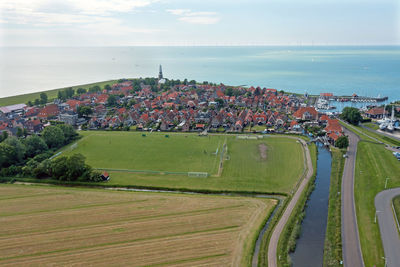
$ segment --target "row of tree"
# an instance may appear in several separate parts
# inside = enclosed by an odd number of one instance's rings
[[[53,151],[77,138],[77,134],[74,128],[69,125],[61,124],[56,126],[49,126],[44,129],[40,138],[38,135],[32,135],[26,138],[10,136],[9,138],[7,134],[1,136],[0,151],[0,168],[6,168],[15,165],[22,165],[31,158],[44,153],[48,156],[52,154]]]
[[[39,178],[52,178],[60,180],[71,181],[81,180],[82,181],[101,181],[100,173],[95,171],[85,163],[85,158],[80,154],[76,154],[69,157],[59,157],[53,160],[50,159],[55,150],[76,139],[78,135],[72,126],[63,124],[46,127],[42,132],[41,136],[33,135],[24,138],[24,136],[19,137],[9,136],[4,131],[0,138],[0,176],[14,176],[19,175],[24,177],[29,176]]]
[[[22,174],[29,176],[33,176],[37,178],[48,178],[50,177],[62,181],[102,181],[101,173],[93,170],[91,166],[90,166],[85,163],[85,159],[83,155],[78,153],[68,157],[64,156],[58,157],[52,160],[48,159],[41,160],[36,158],[30,159],[27,163],[22,169]]]

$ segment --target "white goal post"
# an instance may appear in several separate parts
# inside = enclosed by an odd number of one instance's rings
[[[191,177],[206,178],[210,175],[206,172],[188,172],[188,177]]]

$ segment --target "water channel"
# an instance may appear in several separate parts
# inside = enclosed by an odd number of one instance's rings
[[[314,267],[323,265],[323,256],[325,235],[327,222],[329,195],[331,166],[331,154],[327,148],[320,143],[317,143],[318,150],[317,169],[317,175],[315,181],[315,189],[311,194],[306,206],[304,219],[301,226],[301,233],[297,243],[295,252],[290,255],[292,260],[293,266],[298,267]]]

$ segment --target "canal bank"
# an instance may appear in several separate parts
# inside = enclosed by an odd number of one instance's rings
[[[305,267],[308,266],[323,266],[324,245],[328,211],[331,165],[332,160],[330,150],[318,143],[317,142],[318,152],[316,178],[314,184],[315,187],[306,204],[305,211],[305,216],[301,225],[301,232],[294,252],[290,254],[291,259],[293,266]]]

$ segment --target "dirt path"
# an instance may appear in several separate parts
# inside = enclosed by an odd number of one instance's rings
[[[289,218],[301,195],[313,174],[313,169],[312,162],[309,149],[305,141],[302,139],[295,138],[300,141],[302,145],[305,152],[305,166],[307,171],[305,177],[301,182],[296,192],[293,196],[286,208],[282,216],[275,227],[272,233],[268,248],[268,267],[277,267],[277,249],[279,238]]]
[[[260,156],[262,160],[266,160],[267,156],[267,146],[263,143],[258,145]]]

